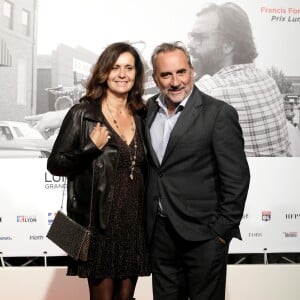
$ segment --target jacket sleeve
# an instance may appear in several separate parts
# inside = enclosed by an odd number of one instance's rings
[[[72,107],[68,112],[64,119],[47,162],[47,170],[54,175],[61,176],[70,176],[80,172],[90,164],[96,156],[102,153],[96,146],[88,136],[84,138],[83,117],[83,110],[79,104]]]
[[[216,158],[217,165],[218,179],[220,183],[220,202],[218,206],[217,217],[216,221],[212,225],[212,229],[221,237],[228,241],[233,237],[241,238],[239,227],[240,222],[242,218],[250,180],[250,174],[248,165],[244,150],[244,141],[236,110],[228,104],[224,105],[217,115],[214,128],[213,139],[213,144],[214,154]]]

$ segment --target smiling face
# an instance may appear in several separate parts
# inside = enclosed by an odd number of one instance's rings
[[[189,64],[188,60],[184,52],[178,49],[174,51],[162,52],[158,54],[155,61],[155,65],[153,77],[154,80],[161,93],[165,96],[165,101],[170,105],[175,107],[181,103],[188,95],[191,91],[193,86],[193,68]]]
[[[107,80],[108,92],[118,95],[122,95],[127,94],[132,88],[135,82],[136,71],[135,64],[135,60],[132,54],[128,52],[125,52],[120,55],[110,71]]]

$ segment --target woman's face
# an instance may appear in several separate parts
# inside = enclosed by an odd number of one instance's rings
[[[108,87],[108,91],[119,95],[126,94],[131,90],[135,82],[136,71],[135,64],[135,60],[132,54],[128,52],[123,52],[118,58],[108,75],[107,83]]]

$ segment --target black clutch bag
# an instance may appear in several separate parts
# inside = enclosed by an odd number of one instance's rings
[[[91,234],[91,230],[79,224],[69,217],[62,212],[58,211],[48,232],[46,236],[53,242],[63,250],[71,257],[76,260],[86,261],[88,257],[88,251],[92,233]]]
[[[76,260],[87,261],[89,248],[92,235],[91,227],[92,209],[93,196],[94,174],[94,164],[93,167],[92,183],[90,203],[89,219],[89,223],[88,227],[84,227],[62,212],[63,206],[64,194],[65,188],[64,186],[61,205],[61,209],[57,213],[46,236],[49,239],[68,254],[71,257]]]

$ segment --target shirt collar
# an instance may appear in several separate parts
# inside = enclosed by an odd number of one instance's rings
[[[188,95],[184,98],[176,108],[174,113],[175,115],[178,111],[182,111],[184,108],[191,94],[193,89],[192,89]],[[167,108],[166,103],[164,97],[164,95],[160,94],[156,101],[160,108],[164,110],[165,111],[167,111]]]

